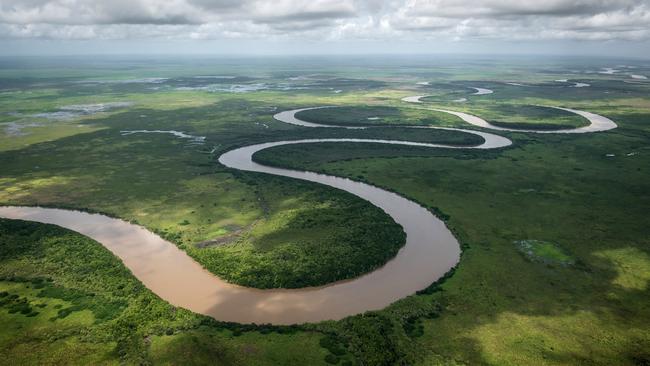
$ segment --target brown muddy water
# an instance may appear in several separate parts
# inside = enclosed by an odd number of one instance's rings
[[[228,151],[219,158],[220,163],[231,168],[283,176],[319,183],[349,192],[384,210],[396,222],[403,227],[406,234],[406,243],[396,256],[379,269],[356,278],[322,286],[299,289],[274,289],[262,290],[230,284],[210,273],[173,244],[137,225],[102,215],[69,210],[34,207],[0,207],[0,217],[27,220],[58,225],[78,232],[99,242],[116,255],[146,287],[171,304],[224,321],[251,323],[289,324],[339,319],[366,311],[380,309],[431,284],[456,265],[460,257],[460,245],[442,221],[420,205],[394,193],[363,183],[328,175],[265,166],[252,161],[253,154],[264,149],[288,144],[350,142],[395,144],[439,148],[472,148],[485,149],[505,147],[513,143],[505,137],[479,131],[459,130],[481,136],[485,143],[472,147],[463,147],[389,140],[341,139],[315,139],[262,143]],[[294,115],[298,110],[281,112],[274,117],[280,121],[311,127],[326,127],[299,120]],[[456,115],[467,122],[486,127],[480,118],[465,113],[445,111]],[[583,116],[589,119],[593,115],[584,112]],[[406,101],[419,102],[418,97]]]
[[[406,234],[406,243],[396,256],[379,269],[351,280],[342,281],[323,286],[300,289],[276,289],[262,290],[230,284],[210,273],[176,246],[141,227],[121,220],[101,215],[69,210],[33,207],[0,207],[0,216],[54,224],[73,230],[96,240],[118,256],[139,280],[160,297],[174,305],[213,317],[218,320],[251,323],[291,324],[336,319],[370,310],[380,309],[427,286],[440,277],[459,261],[460,245],[443,223],[423,207],[394,193],[348,179],[314,173],[267,167],[253,162],[251,158],[254,152],[270,147],[291,143],[302,143],[326,141],[303,140],[260,144],[233,150],[221,156],[220,162],[234,168],[285,176],[321,183],[350,192],[381,208],[403,227]],[[341,139],[339,141],[372,142],[367,140]]]

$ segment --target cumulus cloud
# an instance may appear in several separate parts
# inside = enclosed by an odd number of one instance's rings
[[[593,15],[632,7],[640,3],[636,0],[577,0],[571,1],[563,0],[525,1],[486,0],[469,2],[458,0],[414,0],[408,1],[405,7],[417,14],[460,18],[475,17],[498,17],[535,15],[536,16],[554,16]]]
[[[278,37],[289,39],[355,40],[364,39],[397,40],[407,35],[412,39],[474,40],[479,39],[510,40],[549,40],[558,39],[581,40],[648,40],[650,36],[650,0],[478,0],[469,2],[464,0],[171,0],[1,0],[0,5],[0,38],[9,39],[224,39],[238,38],[267,39]]]
[[[530,39],[576,39],[580,40],[599,39],[620,39],[629,40],[647,39],[650,34],[650,1],[618,0],[577,0],[573,1],[561,0],[531,1],[480,0],[474,1],[468,7],[466,2],[458,0],[410,0],[399,8],[391,18],[391,24],[394,29],[423,33],[434,32],[443,33],[456,38],[503,38],[511,40]]]

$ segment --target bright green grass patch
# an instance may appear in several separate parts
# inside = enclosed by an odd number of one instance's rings
[[[14,150],[24,148],[32,144],[56,140],[70,136],[95,131],[101,129],[101,127],[85,124],[59,123],[51,123],[53,124],[26,127],[21,129],[19,133],[11,133],[7,132],[8,124],[0,124],[0,151]]]
[[[550,264],[570,265],[575,263],[575,258],[565,253],[565,251],[556,244],[548,241],[530,240],[523,240],[515,242],[519,251],[528,259],[532,261]]]
[[[650,281],[650,255],[646,252],[633,247],[610,250],[604,250],[595,254],[599,257],[611,261],[615,266],[617,274],[612,281],[613,284],[629,290],[633,290],[644,291],[648,290]]]
[[[93,324],[95,320],[93,313],[85,308],[69,313],[65,310],[75,306],[72,302],[40,295],[42,287],[30,282],[1,281],[0,286],[0,324],[5,331],[1,335],[4,342],[28,336],[32,333],[47,327],[53,327],[64,329]]]
[[[116,346],[115,342],[98,343],[86,342],[78,335],[79,329],[90,327],[96,322],[92,310],[77,308],[72,302],[41,295],[44,285],[38,283],[3,281],[0,284],[0,294],[8,294],[0,298],[0,354],[12,358],[12,364],[19,365],[42,364],[50,363],[97,364],[116,363],[118,360],[108,361],[113,358],[111,354]],[[30,311],[15,311],[15,304],[21,304]],[[43,342],[42,336],[54,336],[50,342]],[[60,340],[55,336],[69,335]],[[75,355],[74,359],[70,359],[70,355]]]

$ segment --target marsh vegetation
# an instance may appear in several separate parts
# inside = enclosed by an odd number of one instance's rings
[[[0,79],[0,204],[68,207],[101,212],[138,223],[166,237],[219,275],[263,288],[325,282],[359,274],[389,259],[401,243],[379,237],[401,238],[401,233],[383,213],[349,195],[320,186],[227,169],[215,162],[217,155],[234,147],[258,142],[321,137],[359,137],[476,144],[474,137],[443,131],[377,128],[364,131],[301,128],[277,122],[271,117],[279,111],[321,105],[342,106],[345,113],[311,115],[321,123],[422,124],[468,127],[464,122],[399,102],[403,96],[433,94],[443,85],[451,85],[427,100],[432,106],[472,113],[494,122],[517,127],[580,126],[584,120],[534,105],[557,105],[600,113],[618,122],[617,130],[581,136],[505,133],[515,144],[502,151],[451,151],[368,144],[338,144],[296,145],[270,149],[255,156],[264,163],[326,173],[371,183],[409,197],[443,217],[464,247],[461,263],[445,280],[382,310],[331,322],[290,327],[225,324],[175,308],[155,297],[132,277],[114,257],[95,242],[52,226],[2,220],[0,240],[0,353],[16,363],[159,363],[288,364],[431,365],[436,364],[645,364],[650,358],[648,295],[650,276],[648,193],[650,86],[647,82],[626,83],[623,76],[586,73],[611,66],[608,60],[562,60],[555,64],[533,60],[456,64],[430,60],[410,61],[407,69],[386,60],[386,68],[372,70],[361,64],[331,65],[277,59],[260,66],[207,63],[171,65],[134,63],[131,69],[79,64],[75,68],[46,65],[1,63]],[[557,244],[577,265],[549,265],[528,260],[513,242],[532,238]],[[63,120],[32,120],[32,115],[57,112],[61,106],[127,102],[133,105]],[[120,130],[174,130],[207,138],[202,146],[164,134],[120,135]],[[322,273],[344,260],[349,265],[343,274]],[[553,81],[567,78],[590,84],[581,89]],[[469,86],[493,89],[493,94],[472,97]],[[538,255],[556,257],[554,248],[541,246]],[[225,75],[235,79],[192,79],[201,75]],[[9,135],[14,124],[22,125],[22,135]],[[650,70],[639,62],[634,73],[647,74]],[[313,80],[289,80],[307,74]],[[432,81],[430,86],[416,85],[416,81]],[[452,102],[463,95],[467,103]]]

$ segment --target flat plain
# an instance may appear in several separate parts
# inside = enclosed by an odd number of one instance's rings
[[[554,364],[639,365],[650,363],[650,309],[648,305],[650,273],[650,82],[632,78],[630,73],[650,75],[650,64],[644,61],[608,59],[480,59],[405,57],[358,60],[272,58],[268,59],[11,59],[0,59],[0,205],[57,207],[97,212],[142,225],[177,245],[212,273],[234,284],[260,288],[297,288],[322,285],[372,272],[395,256],[404,243],[404,232],[382,210],[350,194],[317,184],[223,167],[216,158],[233,148],[260,142],[313,138],[389,139],[469,146],[482,142],[476,136],[456,131],[406,128],[426,126],[478,129],[456,117],[429,109],[443,109],[471,113],[497,126],[547,131],[585,126],[585,118],[543,106],[559,106],[597,113],[616,121],[617,129],[589,134],[544,134],[497,131],[514,142],[510,147],[492,150],[447,149],[350,143],[299,144],[272,148],[256,154],[254,160],[269,165],[325,173],[375,185],[412,199],[442,218],[461,244],[463,254],[457,268],[435,284],[384,309],[333,321],[289,326],[226,323],[170,305],[149,291],[102,245],[71,231],[49,225],[0,218],[0,359],[12,364],[134,364],[315,365]],[[367,129],[307,128],[282,123],[272,117],[280,111],[319,106],[333,107],[300,112],[298,118],[327,125],[373,126]],[[401,100],[412,95],[426,95],[418,105]],[[492,90],[491,94],[474,95],[474,87]],[[620,70],[612,74],[599,73],[608,66]]]

